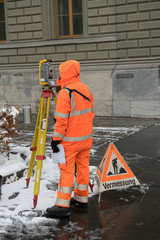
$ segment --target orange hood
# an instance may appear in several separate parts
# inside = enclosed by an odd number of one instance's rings
[[[74,60],[69,60],[65,62],[61,64],[60,64],[59,68],[60,78],[61,79],[57,80],[57,85],[61,86],[61,88],[65,87],[67,84],[75,82],[80,82],[80,63],[78,61]]]

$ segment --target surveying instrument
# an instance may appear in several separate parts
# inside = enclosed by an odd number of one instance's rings
[[[32,151],[29,166],[26,180],[26,184],[27,188],[28,188],[32,174],[35,161],[36,158],[37,162],[35,175],[34,192],[34,197],[33,202],[34,208],[36,207],[38,199],[38,197],[40,186],[41,173],[43,160],[45,159],[45,151],[46,139],[48,123],[49,114],[50,102],[51,94],[55,100],[55,104],[57,101],[56,96],[52,89],[54,87],[56,87],[56,80],[54,77],[55,74],[50,64],[54,61],[51,59],[45,59],[39,62],[39,82],[41,86],[42,84],[42,91],[39,109],[38,112],[35,130],[31,149],[30,150]]]

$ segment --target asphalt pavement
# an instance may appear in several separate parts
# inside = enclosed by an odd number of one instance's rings
[[[142,123],[147,124],[145,129],[132,135],[122,139],[116,142],[115,145],[128,164],[140,182],[145,193],[142,192],[137,188],[130,187],[127,191],[116,192],[116,191],[102,193],[102,200],[99,206],[97,204],[97,211],[100,216],[100,220],[102,227],[106,227],[105,232],[101,235],[102,239],[117,240],[138,240],[142,239],[149,240],[155,240],[159,239],[160,231],[159,225],[160,219],[160,203],[159,199],[160,193],[160,180],[159,176],[160,168],[160,124],[157,120],[152,122],[148,121]],[[126,124],[128,124],[127,120]]]
[[[140,182],[141,184],[141,188],[137,187],[131,187],[126,190],[118,191],[109,191],[103,192],[100,204],[98,204],[98,196],[96,196],[90,200],[89,208],[89,212],[84,221],[83,226],[86,232],[92,229],[97,229],[98,234],[96,239],[113,240],[139,240],[143,239],[148,240],[155,240],[159,239],[160,233],[159,223],[160,221],[160,166],[160,125],[159,120],[139,119],[106,119],[100,118],[97,124],[98,119],[96,119],[96,124],[115,126],[123,126],[144,125],[144,129],[134,134],[119,140],[114,143],[116,147],[124,158]],[[103,155],[106,149],[106,146],[99,148],[99,152]],[[78,223],[82,224],[83,220]],[[71,214],[71,219],[73,220]]]

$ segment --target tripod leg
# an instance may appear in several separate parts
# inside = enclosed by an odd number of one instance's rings
[[[41,172],[42,168],[42,162],[45,158],[45,151],[46,139],[48,123],[49,114],[50,98],[49,96],[47,99],[46,97],[47,110],[45,106],[44,109],[42,109],[41,110],[40,117],[40,121],[38,135],[37,153],[36,156],[37,162],[35,178],[34,193],[34,197],[33,201],[34,207],[35,208],[37,204],[39,191],[40,187]],[[46,122],[45,124],[42,124],[42,117],[44,117],[45,116],[45,112],[43,111],[46,111]],[[44,103],[44,99],[43,97],[43,101]],[[42,103],[42,107],[43,108],[43,104]]]
[[[35,177],[34,192],[34,197],[33,202],[34,208],[36,207],[38,199],[38,197],[40,186],[41,173],[42,169],[42,162],[43,164],[42,160],[37,160],[36,172]]]
[[[34,136],[31,149],[32,152],[31,155],[29,166],[27,174],[26,183],[27,188],[29,185],[30,179],[32,175],[34,165],[35,161],[35,159],[37,148],[38,131],[38,127],[40,115],[41,110],[42,106],[42,99],[41,99],[38,113],[37,118],[36,125],[35,129]]]

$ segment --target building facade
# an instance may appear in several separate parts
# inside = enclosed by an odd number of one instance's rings
[[[57,73],[59,64],[72,58],[81,62],[81,81],[87,84],[93,92],[95,97],[95,114],[100,116],[129,117],[141,117],[160,118],[160,0],[0,0],[0,80],[1,84],[0,91],[0,105],[6,103],[10,105],[19,106],[31,104],[32,111],[36,112],[40,102],[41,88],[38,77],[38,65],[39,61],[46,58],[51,58],[55,60],[53,66]]]

